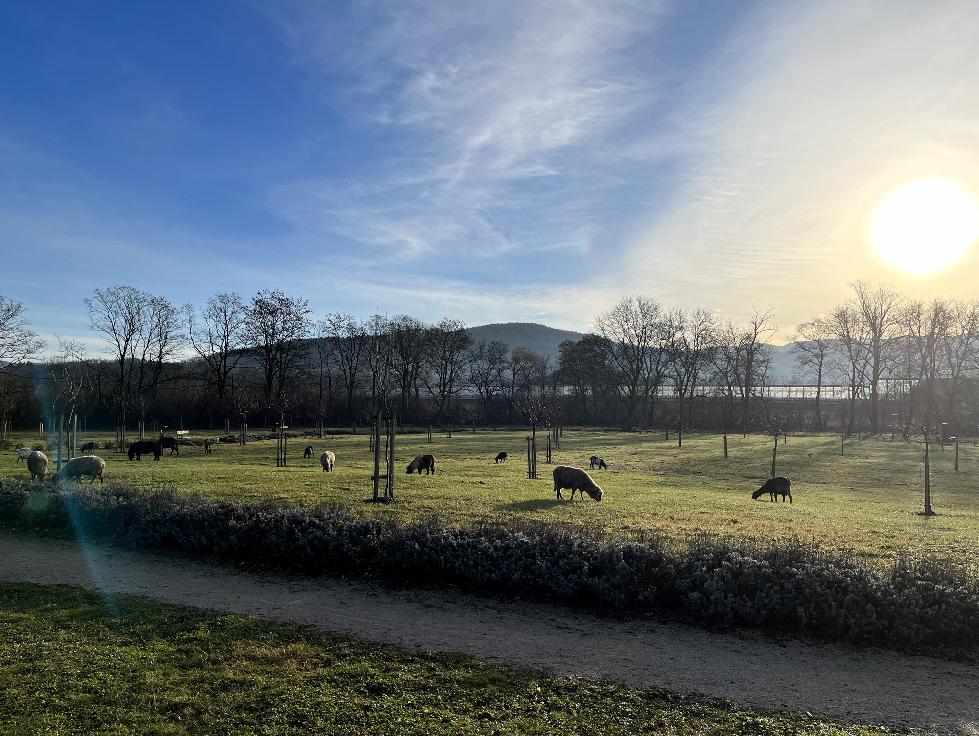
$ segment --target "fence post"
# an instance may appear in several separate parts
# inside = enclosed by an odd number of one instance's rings
[[[924,515],[933,515],[934,513],[931,507],[931,492],[930,471],[929,442],[927,429],[924,433],[925,446],[924,465]]]
[[[64,420],[63,415],[59,415],[58,422],[57,440],[58,442],[56,456],[56,466],[58,471],[60,471],[62,463],[62,437],[64,426]]]
[[[724,458],[727,459],[728,457],[728,435],[724,433],[723,440],[723,450]]]
[[[396,415],[392,415],[388,420],[387,429],[387,452],[386,456],[387,474],[385,493],[385,501],[390,502],[394,500],[395,473],[394,472],[396,421]]]
[[[374,425],[372,431],[372,439],[374,463],[373,482],[373,501],[376,502],[379,500],[379,482],[380,460],[380,413],[375,418]]]
[[[532,456],[533,478],[536,479],[538,478],[537,469],[537,460],[536,439],[535,435],[531,437],[532,452]]]

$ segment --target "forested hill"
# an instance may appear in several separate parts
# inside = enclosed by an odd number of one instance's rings
[[[468,330],[474,342],[498,340],[512,347],[524,347],[542,356],[550,356],[552,364],[556,368],[559,352],[559,344],[566,340],[576,341],[584,337],[583,333],[553,328],[542,324],[526,322],[517,322],[513,323],[499,323],[483,325],[469,328]]]
[[[565,340],[577,341],[584,337],[584,333],[553,328],[539,323],[523,322],[497,323],[467,328],[474,342],[498,340],[512,347],[525,347],[540,355],[551,357],[551,365],[556,368],[559,355],[558,345]],[[797,368],[791,344],[782,346],[773,346],[772,362],[769,379],[776,382],[805,381],[812,379],[808,371]]]

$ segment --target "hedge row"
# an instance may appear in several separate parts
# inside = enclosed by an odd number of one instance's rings
[[[411,523],[360,517],[341,506],[300,507],[210,501],[163,491],[152,494],[127,488],[92,489],[75,486],[62,494],[18,479],[0,480],[0,523],[14,528],[71,532],[83,538],[151,548],[173,549],[319,574],[379,575],[407,583],[445,584],[625,612],[660,612],[707,628],[752,628],[908,650],[934,649],[979,651],[979,581],[960,566],[946,562],[899,557],[885,570],[798,541],[763,547],[728,540],[704,538],[682,549],[651,536],[629,542],[598,532],[547,525],[486,523],[458,528],[437,519]]]

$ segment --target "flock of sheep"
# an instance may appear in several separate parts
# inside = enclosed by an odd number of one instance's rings
[[[105,461],[100,457],[92,455],[86,455],[71,459],[63,463],[57,477],[74,481],[88,476],[94,484],[95,478],[104,483]],[[43,480],[48,473],[49,461],[45,453],[41,451],[28,448],[17,448],[18,460],[25,460],[32,480]]]
[[[577,492],[582,498],[586,494],[598,503],[603,499],[604,491],[583,468],[559,465],[553,469],[554,491],[557,499],[563,500],[562,490],[571,489],[571,501]],[[58,478],[71,479],[90,478],[92,483],[97,479],[104,483],[105,460],[95,455],[84,455],[72,459],[63,464],[58,474]],[[153,454],[155,460],[159,460],[163,449],[170,449],[170,454],[179,454],[179,447],[175,438],[164,437],[159,441],[139,440],[131,444],[128,453],[129,460],[139,460],[142,454]],[[48,473],[49,460],[43,452],[26,448],[17,448],[18,460],[25,460],[32,480],[43,480]],[[778,496],[792,504],[790,480],[784,477],[775,477],[768,480],[752,494],[752,499],[756,500],[768,493],[771,502],[776,502]],[[418,454],[406,467],[407,474],[419,473],[433,474],[437,471],[435,457],[430,454]],[[335,453],[328,450],[321,453],[320,463],[324,472],[333,471],[336,460]],[[601,456],[594,455],[589,458],[589,469],[609,469],[606,461]],[[508,452],[499,452],[495,459],[496,464],[507,462]],[[81,452],[89,452],[95,449],[95,443],[89,442],[81,446]],[[304,451],[304,458],[308,459],[313,456],[313,446],[307,446]],[[204,452],[210,454],[210,443],[205,441]]]

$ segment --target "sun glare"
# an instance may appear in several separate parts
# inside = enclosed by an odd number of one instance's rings
[[[870,239],[880,256],[891,266],[912,274],[927,275],[938,273],[951,267],[965,255],[979,235],[979,209],[969,193],[952,183],[940,180],[917,180],[909,183],[896,190],[880,205],[874,214],[870,230]]]

